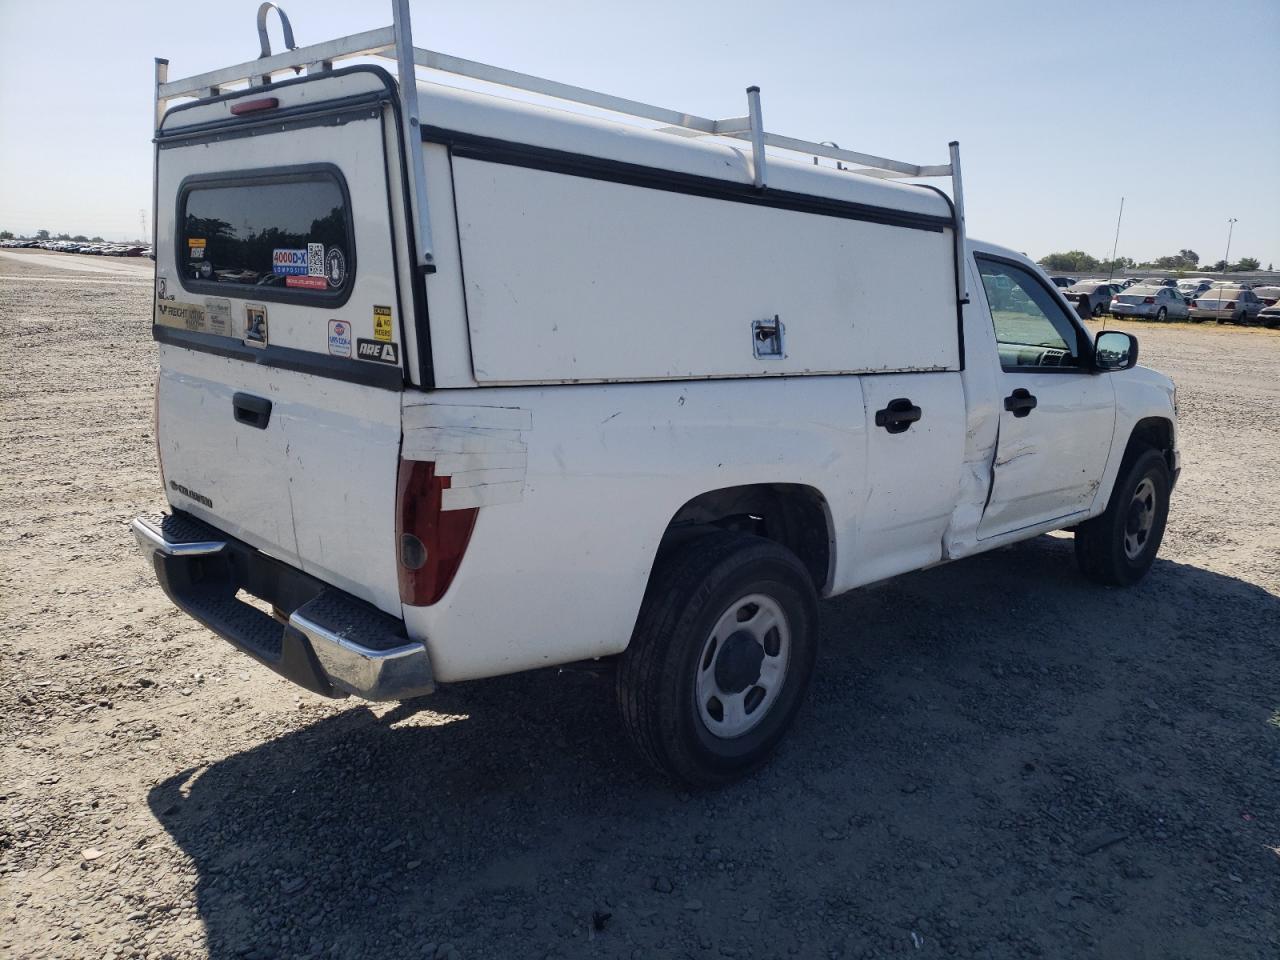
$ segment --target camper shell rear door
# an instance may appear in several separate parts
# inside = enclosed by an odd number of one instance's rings
[[[377,68],[359,67],[273,84],[172,109],[157,136],[156,293],[152,331],[159,344],[158,443],[169,502],[267,553],[398,615],[394,504],[399,453],[401,391],[423,368],[402,292],[400,185],[388,182],[400,170],[393,81]]]

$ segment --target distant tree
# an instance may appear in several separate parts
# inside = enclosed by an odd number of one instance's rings
[[[1234,271],[1255,271],[1260,269],[1260,262],[1257,258],[1243,257],[1230,267]]]
[[[1228,263],[1224,260],[1219,260],[1212,265],[1210,269],[1215,272],[1226,272],[1228,269]]]
[[[5,240],[14,239],[14,234],[10,231],[4,230],[0,232],[0,240]]]
[[[1095,271],[1099,269],[1099,261],[1091,255],[1079,250],[1074,250],[1063,253],[1051,253],[1041,258],[1039,262],[1046,270],[1081,272]]]
[[[56,235],[55,239],[59,241],[70,241],[71,238],[70,235],[64,232]]]
[[[91,242],[100,243],[104,242],[102,236],[95,236],[91,238]]]
[[[46,240],[50,239],[50,232],[46,229],[41,229],[37,231],[35,239],[40,240]]]
[[[1179,257],[1192,266],[1198,265],[1200,258],[1198,254],[1194,251],[1189,249],[1183,249],[1179,251]]]
[[[88,236],[82,235],[76,235],[71,238],[73,241],[82,242],[88,242]]]

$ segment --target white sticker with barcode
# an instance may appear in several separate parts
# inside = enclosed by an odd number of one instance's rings
[[[307,243],[307,250],[308,276],[319,277],[325,276],[325,248],[323,243]]]

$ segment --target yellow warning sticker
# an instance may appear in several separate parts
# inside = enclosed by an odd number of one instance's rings
[[[376,340],[387,342],[392,341],[392,323],[391,308],[387,306],[375,306],[373,308],[374,336]]]
[[[207,242],[206,238],[188,238],[188,247],[195,248],[197,247],[202,248],[206,246]]]

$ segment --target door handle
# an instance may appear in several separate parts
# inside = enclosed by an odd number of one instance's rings
[[[1004,410],[1013,413],[1016,418],[1020,418],[1028,416],[1032,410],[1036,408],[1038,402],[1037,398],[1024,388],[1016,388],[1009,397],[1004,398]]]
[[[907,431],[912,423],[919,421],[922,417],[922,411],[920,407],[913,404],[909,398],[899,398],[890,401],[886,408],[877,411],[875,415],[875,425],[884,428],[889,434],[898,434]]]
[[[266,429],[270,418],[272,404],[270,400],[242,392],[238,392],[233,395],[233,404],[234,416],[237,422],[259,429]]]

